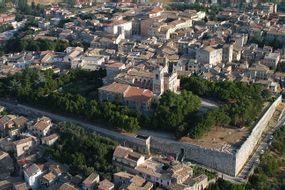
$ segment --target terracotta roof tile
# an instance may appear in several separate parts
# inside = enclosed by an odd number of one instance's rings
[[[150,100],[153,96],[153,92],[147,89],[140,88],[136,87],[131,87],[126,91],[125,98],[126,100],[142,102],[146,102]]]
[[[117,83],[112,83],[112,84],[104,86],[98,89],[101,90],[107,91],[109,92],[120,93],[124,93],[129,87],[129,85]]]

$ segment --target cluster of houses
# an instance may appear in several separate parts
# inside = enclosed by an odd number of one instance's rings
[[[25,20],[19,22],[15,21],[16,17],[16,15],[15,14],[5,13],[4,14],[0,14],[0,28],[7,28],[6,30],[2,30],[0,33],[0,47],[4,46],[7,42],[8,40],[12,38],[17,31],[25,25]],[[7,27],[8,26],[10,27]]]
[[[106,69],[107,75],[104,79],[104,86],[99,89],[99,99],[112,101],[117,100],[131,107],[147,111],[150,109],[150,103],[157,97],[167,90],[175,92],[180,91],[180,84],[179,77],[195,74],[212,81],[222,81],[226,80],[260,84],[274,93],[279,93],[284,87],[285,74],[277,70],[279,64],[284,64],[284,53],[282,49],[276,49],[276,47],[266,46],[261,47],[252,42],[259,37],[268,41],[277,41],[283,44],[285,39],[284,15],[276,11],[276,5],[271,3],[263,4],[249,12],[242,12],[234,8],[226,8],[217,14],[215,20],[211,19],[205,12],[193,10],[177,11],[168,11],[160,4],[150,4],[143,6],[127,2],[123,3],[107,3],[76,13],[56,5],[52,5],[45,9],[44,17],[38,18],[38,27],[32,35],[25,38],[59,40],[70,42],[87,44],[87,47],[68,47],[64,52],[44,51],[31,52],[27,51],[4,55],[0,60],[0,76],[3,77],[20,71],[25,68],[31,68],[41,70],[52,69],[58,73],[65,73],[70,69],[97,70],[101,68]],[[84,19],[86,13],[93,15]],[[64,19],[64,24],[58,24]]]
[[[121,146],[117,146],[115,150],[113,156],[113,164],[126,172],[121,172],[115,173],[113,178],[116,189],[145,189],[150,190],[154,187],[159,187],[160,189],[175,190],[200,190],[205,189],[208,185],[208,180],[207,176],[203,174],[199,175],[194,175],[191,167],[185,164],[175,161],[172,157],[166,158],[145,156],[137,152],[133,151],[133,149]]]
[[[56,73],[64,74],[71,69],[80,69],[92,71],[100,69],[106,69],[106,75],[103,79],[103,86],[98,89],[98,97],[100,101],[118,101],[132,108],[148,112],[151,108],[151,103],[168,90],[179,94],[180,87],[180,77],[196,74],[207,80],[216,81],[240,81],[248,83],[256,83],[262,85],[273,93],[279,93],[285,86],[285,74],[277,69],[280,64],[284,64],[284,50],[273,45],[285,43],[285,16],[277,11],[276,3],[262,3],[259,7],[253,8],[251,12],[242,12],[235,8],[225,8],[212,19],[205,12],[193,10],[177,11],[166,10],[160,3],[139,5],[126,1],[122,3],[105,3],[92,8],[75,12],[53,4],[45,8],[44,17],[36,18],[39,26],[30,28],[35,32],[24,37],[37,40],[59,40],[78,45],[67,47],[63,52],[47,51],[25,51],[3,55],[0,59],[0,77],[6,77],[28,67],[37,70],[44,70],[51,69]],[[204,189],[208,184],[208,178],[204,175],[195,175],[191,167],[170,158],[166,159],[142,155],[126,147],[118,146],[113,155],[113,164],[123,171],[114,174],[112,182],[106,179],[101,181],[99,174],[93,173],[84,180],[80,175],[74,176],[70,175],[66,166],[48,159],[45,164],[37,164],[35,161],[46,147],[55,143],[59,136],[53,132],[53,124],[50,118],[45,117],[37,118],[32,120],[23,116],[11,115],[1,115],[0,122],[0,189],[56,189],[65,190],[80,189],[89,190],[93,189],[106,190],[118,189],[125,190],[149,190],[153,189],[182,190],[197,190]],[[0,24],[14,21],[13,15],[0,14]],[[11,177],[14,172],[22,175],[25,182]],[[236,4],[236,0],[222,0],[221,4]],[[261,39],[267,42],[265,46],[259,46],[256,42]],[[89,3],[92,1],[77,1],[77,4]],[[12,153],[17,160],[10,158]],[[78,44],[84,44],[84,48]]]
[[[208,186],[208,179],[206,175],[197,175],[193,173],[193,169],[190,166],[177,161],[172,157],[164,158],[160,156],[151,156],[148,149],[140,149],[148,155],[146,155],[136,152],[132,149],[121,145],[117,146],[113,154],[112,164],[117,167],[119,172],[113,174],[112,182],[107,179],[102,179],[95,171],[85,178],[81,174],[73,175],[70,174],[70,168],[66,165],[60,163],[48,157],[43,161],[39,161],[42,157],[45,149],[52,145],[58,140],[59,136],[55,131],[55,125],[50,118],[44,116],[34,119],[27,118],[23,116],[8,114],[4,107],[0,107],[1,114],[0,119],[0,190],[25,190],[27,189],[38,190],[42,189],[47,190],[52,190],[56,189],[63,190],[137,190],[158,190],[162,189],[173,190],[202,190]]]
[[[7,190],[16,189],[14,190],[37,189],[52,178],[61,175],[64,171],[64,167],[54,162],[47,162],[42,165],[37,165],[36,162],[42,155],[44,149],[56,142],[59,137],[54,131],[54,125],[49,117],[42,117],[34,119],[29,119],[27,117],[9,114],[7,115],[4,107],[1,106],[0,111],[5,114],[0,114],[0,189]],[[38,179],[39,175],[42,178]],[[19,177],[15,177],[13,176],[21,176]]]
[[[13,14],[0,14],[0,25],[1,25],[13,22],[14,20],[15,22],[15,17],[17,17]]]

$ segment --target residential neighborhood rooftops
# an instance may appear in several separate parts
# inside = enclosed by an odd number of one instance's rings
[[[0,160],[1,160],[6,157],[10,155],[9,154],[5,152],[0,150]]]
[[[130,184],[126,186],[128,187],[125,189],[130,190],[151,190],[153,186],[154,185],[150,182],[145,181],[142,177],[135,175],[137,176],[135,176],[130,180]]]
[[[43,176],[42,178],[47,181],[49,182],[54,180],[56,177],[56,175],[52,172],[50,172],[44,175]]]
[[[36,164],[31,164],[31,165],[24,169],[24,173],[25,172],[27,176],[32,176],[41,171],[40,167]]]
[[[77,190],[77,188],[76,188],[72,185],[68,183],[63,183],[59,188],[59,190]]]
[[[114,187],[114,184],[108,180],[106,178],[105,180],[101,181],[98,186],[98,189],[103,190],[108,190]]]
[[[113,156],[120,158],[123,158],[125,157],[130,153],[134,151],[130,148],[125,147],[121,146],[117,146],[113,154]]]
[[[28,120],[29,121],[26,117],[22,116],[16,118],[12,121],[14,122],[16,126],[25,126],[23,125],[27,124]]]
[[[15,145],[20,145],[28,142],[33,141],[33,137],[27,137],[13,142]]]
[[[99,175],[96,173],[94,172],[90,174],[82,183],[85,185],[90,185],[97,181],[98,179],[99,181]]]
[[[14,184],[14,189],[17,190],[28,190],[28,188],[26,184],[27,183],[18,183]]]

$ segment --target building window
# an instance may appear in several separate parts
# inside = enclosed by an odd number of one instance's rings
[[[157,73],[156,75],[156,79],[159,79],[159,75]]]

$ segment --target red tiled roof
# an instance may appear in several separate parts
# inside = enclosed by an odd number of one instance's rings
[[[117,83],[112,83],[112,84],[104,86],[98,89],[101,90],[110,92],[119,93],[123,93],[128,89],[129,85]]]
[[[153,96],[153,92],[147,89],[144,89],[136,87],[130,87],[125,94],[125,99],[131,101],[142,102],[146,102],[150,100]]]
[[[164,9],[160,7],[156,7],[154,8],[149,12],[153,14],[156,13],[164,11],[162,10]]]

